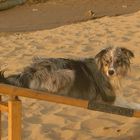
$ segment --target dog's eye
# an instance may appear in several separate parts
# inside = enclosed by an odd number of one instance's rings
[[[123,63],[120,61],[115,62],[119,65],[121,65]]]
[[[104,64],[105,64],[106,67],[109,63],[109,60],[106,60]]]

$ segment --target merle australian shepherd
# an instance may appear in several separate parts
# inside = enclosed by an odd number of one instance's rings
[[[130,68],[130,61],[134,56],[133,52],[128,49],[119,47],[113,48],[115,47],[109,47],[102,50],[93,58],[89,58],[77,60],[72,59],[58,58],[44,58],[38,57],[34,58],[32,64],[24,68],[24,69],[21,73],[13,75],[6,77],[4,75],[4,71],[1,71],[0,76],[0,82],[3,83],[12,85],[20,87],[28,88],[41,91],[48,92],[52,94],[56,94],[64,96],[89,100],[93,100],[98,102],[102,102],[115,105],[137,109],[140,109],[140,105],[138,104],[127,102],[122,95],[116,93],[115,85],[113,81],[115,81],[114,79],[120,80],[121,78],[125,76]]]

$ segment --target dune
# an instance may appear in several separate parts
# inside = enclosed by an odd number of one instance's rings
[[[132,68],[130,73],[124,81],[123,86],[123,92],[126,98],[130,101],[134,101],[140,103],[140,56],[140,38],[140,12],[136,12],[136,13],[114,17],[105,17],[98,19],[75,24],[67,25],[57,28],[49,30],[36,31],[30,32],[4,33],[0,32],[0,64],[2,68],[5,67],[7,68],[6,75],[7,75],[19,72],[32,61],[32,56],[58,57],[73,58],[94,57],[97,52],[103,48],[111,44],[111,45],[125,47],[131,49],[135,54],[135,58],[133,59]],[[70,106],[36,100],[33,100],[25,98],[21,98],[23,102],[23,123],[22,128],[23,132],[22,139],[25,140],[95,140],[139,140],[140,134],[139,132],[140,128],[140,119],[136,118],[128,118],[123,116],[115,115],[78,108]],[[3,140],[7,140],[7,116],[5,113],[3,116]]]

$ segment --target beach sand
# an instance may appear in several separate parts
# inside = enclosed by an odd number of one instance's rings
[[[16,73],[21,71],[23,67],[27,66],[31,61],[33,56],[58,57],[75,58],[90,57],[94,57],[96,53],[100,51],[101,49],[110,45],[125,47],[131,49],[135,54],[135,58],[133,59],[131,72],[123,82],[123,93],[126,98],[130,101],[140,103],[140,41],[140,12],[136,12],[136,13],[114,17],[105,17],[98,19],[75,24],[67,25],[54,29],[30,32],[6,33],[0,33],[0,63],[2,66],[6,63],[8,70],[5,75]],[[23,140],[140,140],[140,135],[139,131],[140,129],[140,119],[136,118],[129,118],[121,116],[104,113],[63,105],[36,100],[26,99],[28,98],[21,98],[23,102],[23,121],[22,128],[23,132],[22,137]],[[5,113],[3,116],[3,140],[7,140],[7,116]]]
[[[137,11],[140,10],[140,1],[138,0],[116,0],[114,3],[114,0],[46,0],[27,0],[30,1],[36,2],[41,1],[47,1],[44,3],[32,4],[28,3],[0,12],[0,32],[5,31],[9,32],[18,31],[30,31],[44,29],[50,29],[58,27],[64,25],[74,23],[81,21],[85,21],[91,19],[93,19],[105,16],[115,16],[119,15],[132,13]]]

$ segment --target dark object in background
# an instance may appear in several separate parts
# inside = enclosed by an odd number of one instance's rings
[[[0,0],[0,11],[3,10],[5,10],[13,7],[19,5],[23,4],[27,1],[25,0]]]

